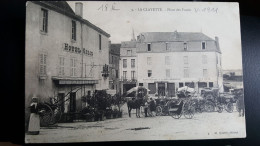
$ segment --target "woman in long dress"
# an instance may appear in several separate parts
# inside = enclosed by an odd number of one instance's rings
[[[33,96],[35,97],[32,97],[32,102],[30,106],[30,113],[31,111],[30,117],[28,130],[28,134],[34,135],[38,135],[39,134],[40,126],[40,120],[38,112],[38,102],[37,104],[38,100],[37,97]]]

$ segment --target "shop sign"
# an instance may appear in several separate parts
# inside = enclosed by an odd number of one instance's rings
[[[81,49],[81,48],[69,45],[66,43],[64,43],[64,50],[68,52],[73,53],[81,54],[82,53],[88,56],[93,56],[93,52],[88,50],[84,48]]]
[[[59,84],[96,84],[99,82],[96,80],[61,80],[60,79]]]

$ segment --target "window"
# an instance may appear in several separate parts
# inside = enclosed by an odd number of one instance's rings
[[[127,50],[127,55],[131,55],[130,56],[132,55],[132,50]]]
[[[59,75],[61,76],[65,75],[65,70],[64,72],[65,68],[64,66],[65,66],[64,60],[65,62],[65,58],[63,57],[59,57]]]
[[[184,78],[188,78],[189,76],[189,69],[188,68],[184,68]]]
[[[76,76],[76,58],[71,58],[70,60],[70,64],[71,68],[70,73],[71,76]]]
[[[169,50],[168,45],[168,43],[164,43],[166,44],[166,50]]]
[[[76,41],[76,21],[73,21],[72,19],[72,40]]]
[[[114,56],[112,56],[112,65],[114,62]]]
[[[166,69],[166,78],[170,78],[170,69]]]
[[[199,88],[203,88],[207,87],[207,83],[205,82],[198,82],[198,86]]]
[[[204,78],[208,76],[208,72],[207,69],[203,69],[203,76]]]
[[[184,46],[184,51],[187,51],[187,43],[185,41]]]
[[[127,59],[123,59],[123,68],[127,68]]]
[[[184,64],[188,64],[188,56],[184,56],[183,58],[184,60]]]
[[[147,44],[147,50],[150,51],[151,51],[151,44]]]
[[[191,88],[192,88],[196,87],[194,86],[194,82],[185,82],[185,86],[187,86]]]
[[[179,83],[179,88],[184,86],[184,84],[183,83]]]
[[[47,55],[45,53],[41,53],[39,57],[40,61],[40,72],[39,70],[41,76],[42,75],[46,75],[46,74],[47,70],[46,72],[47,65],[46,61],[47,62],[46,58],[47,60]]]
[[[116,78],[118,78],[118,70],[116,70]]]
[[[123,78],[124,80],[127,79],[127,71],[123,71]]]
[[[148,77],[151,77],[152,75],[152,70],[148,70]]]
[[[203,51],[204,50],[206,49],[206,42],[202,42],[201,46]]]
[[[99,35],[99,50],[101,50],[102,43],[102,39],[100,33]]]
[[[213,82],[209,82],[209,87],[213,87]]]
[[[131,78],[132,80],[135,79],[135,71],[131,71]]]
[[[135,59],[131,59],[131,68],[135,68]]]
[[[151,59],[151,57],[147,57],[147,65],[151,65],[152,64]]]
[[[41,29],[40,27],[41,32],[43,32],[47,33],[48,27],[48,11],[45,9],[41,9],[41,20],[40,18],[41,22]]]
[[[203,64],[207,64],[207,56],[206,55],[202,55],[202,62]]]
[[[165,65],[170,65],[170,56],[165,56]]]

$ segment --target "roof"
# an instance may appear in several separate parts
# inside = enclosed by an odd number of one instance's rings
[[[110,53],[116,54],[120,55],[120,50],[121,44],[111,44],[110,47]]]
[[[79,16],[77,16],[66,1],[30,1],[36,4],[40,5],[53,10],[67,16],[79,21],[83,23],[100,33],[106,36],[106,37],[110,37],[110,34],[109,34],[100,28],[91,23],[87,20],[84,19]]]
[[[70,13],[75,14],[74,12],[67,2],[63,1],[45,1],[45,3],[48,3],[52,5],[57,7],[58,8],[65,10]]]
[[[121,42],[121,48],[136,48],[136,46],[137,42],[135,41],[123,41],[125,42]]]
[[[164,41],[162,42],[179,41],[200,41],[205,40],[203,41],[209,40],[214,41],[213,39],[200,32],[180,32],[174,31],[176,32],[145,32],[140,34],[140,39],[143,39],[142,42],[159,42]]]

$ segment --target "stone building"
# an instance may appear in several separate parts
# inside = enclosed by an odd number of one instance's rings
[[[109,51],[109,88],[113,94],[119,93],[120,91],[119,68],[120,54],[120,50],[121,44],[110,44]]]
[[[83,18],[83,3],[76,3],[75,8],[75,13],[70,7],[67,2],[37,1],[28,1],[26,5],[26,29],[25,62],[25,106],[28,107],[32,96],[36,95],[40,101],[48,101],[50,97],[57,97],[58,100],[67,101],[62,106],[63,112],[75,112],[83,108],[85,103],[81,102],[81,97],[85,95],[92,95],[94,90],[109,89],[109,79],[102,76],[103,68],[104,64],[109,64],[109,34]],[[28,111],[26,107],[26,115]]]
[[[218,37],[215,37],[215,40],[202,33],[180,32],[174,31],[176,32],[149,32],[141,33],[137,38],[136,48],[137,68],[137,83],[150,89],[149,94],[172,97],[176,96],[176,89],[180,87],[187,86],[195,88],[198,92],[205,87],[219,87],[221,92],[223,89],[223,82],[221,62],[221,53],[219,45]]]
[[[133,37],[131,41],[127,41],[121,42],[120,55],[120,65],[119,63],[120,68],[120,72],[121,90],[122,95],[124,93],[133,87],[135,87],[137,82],[137,64],[136,47],[136,43],[137,43],[133,32]]]

